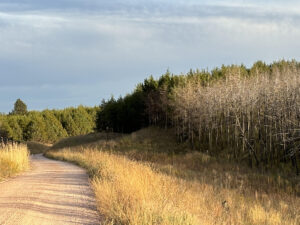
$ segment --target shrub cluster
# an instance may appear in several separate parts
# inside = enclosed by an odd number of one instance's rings
[[[53,142],[55,142],[64,137],[86,134],[94,131],[96,115],[98,108],[96,107],[92,108],[80,106],[76,108],[67,108],[63,110],[45,110],[41,112],[35,111],[26,112],[25,114],[16,114],[12,113],[8,115],[0,115],[0,136],[6,138],[10,138],[14,140],[23,141]]]

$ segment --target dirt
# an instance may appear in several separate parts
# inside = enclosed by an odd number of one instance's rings
[[[92,189],[89,184],[88,177],[84,170],[72,164],[48,159],[39,154],[31,157],[32,166],[32,170],[12,179],[0,184],[0,225],[57,225],[80,224],[85,225],[100,224],[101,218],[97,211],[96,204]]]

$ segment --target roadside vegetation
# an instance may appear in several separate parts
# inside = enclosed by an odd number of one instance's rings
[[[4,179],[15,175],[28,169],[29,167],[29,152],[26,145],[20,144],[11,144],[3,145],[5,144],[0,144],[0,181]]]
[[[53,143],[63,138],[78,135],[87,134],[94,131],[95,126],[96,113],[99,107],[86,107],[80,106],[76,108],[67,108],[63,110],[45,110],[40,112],[36,111],[27,111],[26,105],[18,100],[17,101],[13,111],[7,115],[0,115],[0,137],[12,139],[18,141],[30,141],[44,143]]]
[[[84,137],[75,137],[68,142],[65,140],[54,145],[54,149],[47,152],[47,156],[58,159],[73,162],[87,169],[92,179],[92,183],[96,196],[100,213],[105,216],[107,224],[137,225],[142,224],[173,224],[247,224],[294,225],[299,224],[300,220],[298,213],[300,206],[300,199],[299,180],[296,176],[290,177],[280,173],[264,172],[250,168],[242,163],[233,163],[225,159],[210,156],[206,154],[191,150],[189,144],[177,143],[174,131],[151,127],[128,135],[104,134],[94,134],[94,140],[80,144],[80,139],[88,139]],[[71,144],[74,139],[76,144]]]
[[[17,100],[14,110],[8,115],[0,115],[0,135],[17,140],[53,143],[60,140],[49,149],[43,149],[48,157],[74,162],[87,169],[91,177],[98,203],[98,208],[109,224],[121,225],[180,224],[204,224],[295,225],[300,223],[299,211],[300,207],[300,68],[300,62],[282,60],[268,65],[258,60],[250,69],[240,65],[223,66],[212,70],[191,70],[186,74],[174,75],[168,71],[158,79],[150,77],[139,84],[131,94],[115,99],[103,100],[99,107],[89,108],[83,106],[61,110],[47,110],[40,112],[28,112],[21,100]]]

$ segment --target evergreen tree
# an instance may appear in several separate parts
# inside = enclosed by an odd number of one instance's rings
[[[0,120],[0,138],[6,139],[9,138],[10,134],[12,131],[10,127],[9,126],[9,125],[6,120]]]
[[[66,131],[69,137],[70,136],[75,136],[80,134],[79,130],[74,121],[71,114],[69,113],[71,112],[66,111],[62,113],[61,123],[63,127]]]
[[[47,128],[42,116],[41,115],[40,113],[36,112],[30,114],[30,121],[28,124],[24,133],[25,135],[25,140],[29,140],[42,142],[46,142],[48,141]]]
[[[86,110],[85,107],[81,106],[80,106],[77,108],[72,110],[72,116],[73,120],[77,127],[80,135],[87,134],[93,132],[94,130],[95,123]]]
[[[55,142],[62,138],[63,138],[68,136],[66,130],[64,129],[62,125],[56,117],[54,116],[53,112],[49,111],[50,110],[45,110],[43,113],[43,117],[44,121],[47,131],[47,141],[50,142]]]
[[[21,115],[23,115],[27,113],[27,106],[21,99],[17,99],[14,105],[14,110],[13,108],[12,114]]]
[[[9,137],[13,139],[14,140],[23,140],[23,133],[22,129],[19,124],[18,121],[18,117],[16,116],[10,116],[7,121],[8,123],[9,129],[6,130],[10,131],[7,133],[9,133]]]
[[[25,140],[26,133],[25,135],[26,129],[30,121],[30,119],[28,115],[24,115],[22,116],[18,116],[18,122],[20,129],[21,127],[22,133],[22,139],[18,139],[21,140]]]

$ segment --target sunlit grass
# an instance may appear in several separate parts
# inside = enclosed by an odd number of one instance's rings
[[[7,145],[0,147],[0,180],[4,178],[7,178],[25,170],[28,169],[29,165],[29,153],[26,145],[21,144],[19,145],[15,144],[13,145]]]
[[[74,162],[87,169],[92,179],[93,187],[95,191],[99,210],[106,219],[106,224],[127,225],[148,225],[205,224],[221,224],[294,225],[299,224],[300,199],[297,195],[300,187],[285,178],[277,179],[278,175],[262,174],[258,171],[252,170],[239,164],[224,162],[202,153],[194,152],[171,154],[169,150],[178,145],[162,131],[151,128],[130,135],[109,140],[102,140],[86,146],[80,146],[51,151],[46,154],[51,157]],[[154,141],[160,137],[162,141]]]

